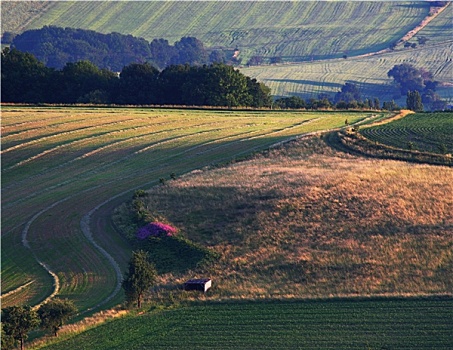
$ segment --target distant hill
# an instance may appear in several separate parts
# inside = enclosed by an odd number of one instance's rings
[[[423,68],[433,73],[434,79],[441,82],[437,92],[452,106],[453,104],[453,34],[451,24],[453,20],[453,12],[450,6],[425,27],[409,42],[417,44],[416,48],[400,46],[389,52],[352,57],[299,63],[252,67],[243,69],[244,74],[257,78],[271,88],[274,95],[281,96],[295,95],[305,98],[317,97],[320,93],[334,95],[346,81],[357,84],[365,96],[377,96],[381,101],[389,101],[394,99],[401,105],[405,105],[405,96],[400,96],[398,90],[393,84],[393,79],[387,76],[388,71],[395,65],[403,63],[410,63],[419,69]],[[419,45],[417,38],[423,37],[428,41],[423,45]]]
[[[226,63],[225,53],[219,50],[211,52],[209,56],[201,41],[193,37],[182,38],[173,46],[163,39],[155,39],[150,43],[145,39],[118,33],[103,34],[92,30],[69,28],[64,28],[53,26],[44,26],[44,28],[28,30],[14,37],[11,42],[11,46],[23,52],[29,52],[48,67],[57,68],[62,68],[69,62],[76,62],[82,60],[87,60],[102,68],[118,72],[125,66],[131,63],[139,63],[148,62],[161,69],[171,64],[179,64],[200,65],[210,63]]]
[[[131,1],[112,2],[108,1],[62,1],[50,2],[39,10],[21,11],[16,12],[17,3],[8,1],[2,1],[2,12],[10,20],[2,25],[2,31],[21,32],[28,29],[39,28],[48,25],[95,30],[102,33],[118,32],[144,38],[150,41],[156,38],[164,38],[172,44],[182,37],[193,36],[199,39],[208,47],[239,48],[240,52],[239,58],[245,63],[254,55],[259,55],[268,59],[272,57],[280,57],[285,61],[301,61],[322,58],[342,57],[345,53],[350,56],[386,48],[392,43],[418,24],[430,11],[429,2],[378,2],[360,1],[356,2],[280,1]],[[19,21],[10,17],[21,16]],[[19,26],[12,26],[18,22],[24,23]],[[29,6],[37,6],[33,2],[29,2]]]
[[[452,52],[452,30],[453,12],[450,7],[408,41],[411,45],[416,44],[416,48],[405,48],[401,45],[391,52],[370,56],[363,56],[388,48],[421,23],[429,14],[436,2],[384,1],[335,1],[329,2],[319,1],[210,1],[206,2],[186,1],[145,1],[123,2],[90,1],[60,2],[23,2],[30,6],[30,10],[15,11],[18,2],[1,1],[3,17],[2,31],[22,32],[27,29],[41,28],[45,25],[89,29],[104,33],[118,32],[144,38],[149,41],[159,37],[165,39],[172,45],[183,36],[193,36],[202,41],[206,48],[238,49],[238,58],[244,65],[254,56],[260,57],[265,65],[243,69],[246,75],[259,79],[272,88],[272,94],[279,96],[297,95],[306,98],[317,98],[319,94],[336,92],[345,82],[350,81],[360,85],[365,96],[379,96],[381,101],[394,99],[404,104],[404,96],[399,96],[386,72],[396,64],[406,62],[431,71],[442,84],[437,92],[450,103],[453,103]],[[418,40],[422,35],[429,40],[421,46]],[[268,66],[272,59],[283,64]],[[288,65],[287,62],[300,63]]]

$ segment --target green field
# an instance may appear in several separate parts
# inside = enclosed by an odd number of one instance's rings
[[[451,331],[451,320],[453,316],[453,304],[451,300],[394,300],[368,301],[291,301],[220,303],[210,303],[195,305],[164,311],[153,311],[137,317],[128,317],[108,323],[69,339],[43,348],[48,349],[178,349],[184,348],[197,349],[371,349],[451,349],[453,338]]]
[[[101,224],[110,217],[113,208],[129,198],[135,189],[151,187],[172,173],[180,175],[196,169],[243,156],[304,133],[342,126],[346,117],[352,123],[369,117],[370,113],[309,113],[217,111],[87,108],[32,108],[2,107],[2,292],[9,295],[1,300],[4,306],[21,303],[36,304],[56,290],[60,296],[74,299],[81,310],[120,301],[122,297],[118,284],[130,255],[130,247],[110,227],[99,229]],[[57,275],[59,285],[53,286],[55,280],[34,259],[48,265]],[[94,243],[89,240],[93,234]]]
[[[90,29],[105,33],[115,32],[130,34],[150,40],[157,38],[167,39],[171,44],[185,36],[194,36],[204,42],[207,47],[239,48],[245,63],[251,55],[280,56],[291,61],[304,60],[314,57],[340,57],[345,53],[352,55],[387,48],[391,42],[396,41],[420,22],[429,12],[429,4],[418,2],[319,2],[241,1],[222,1],[200,2],[195,1],[139,2],[107,2],[90,1],[86,2],[55,2],[36,12],[29,12],[30,21],[20,27],[20,31],[33,28],[40,28],[45,25]],[[2,3],[2,11],[6,17],[14,17],[15,13],[7,3]]]
[[[387,124],[363,129],[359,132],[369,139],[384,144],[399,148],[407,149],[409,147],[415,150],[437,153],[453,153],[453,113],[418,113],[416,114],[410,114],[403,118]]]

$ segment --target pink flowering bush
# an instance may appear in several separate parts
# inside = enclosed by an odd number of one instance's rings
[[[138,229],[136,236],[141,240],[145,239],[150,236],[155,237],[169,236],[173,236],[176,232],[176,228],[175,228],[170,225],[159,222],[152,222]]]

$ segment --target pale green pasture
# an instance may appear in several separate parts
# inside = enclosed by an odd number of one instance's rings
[[[272,94],[279,96],[285,96],[296,95],[305,98],[317,98],[320,93],[327,93],[333,97],[336,92],[340,91],[341,86],[347,82],[351,82],[357,84],[365,97],[378,97],[381,101],[397,100],[401,105],[405,106],[405,96],[398,98],[399,90],[394,86],[393,79],[387,76],[388,71],[398,64],[409,63],[420,69],[424,68],[434,74],[434,79],[446,84],[453,84],[453,79],[451,73],[453,69],[453,41],[447,43],[429,46],[428,45],[414,49],[386,53],[365,57],[354,57],[346,59],[337,59],[294,64],[252,67],[241,69],[242,73],[255,78],[263,82],[272,89]],[[448,101],[453,101],[453,90],[450,85],[445,87],[439,86],[438,93]]]
[[[272,1],[261,2],[251,1],[219,1],[199,2],[195,1],[101,2],[53,2],[41,15],[34,18],[25,28],[40,28],[45,25],[90,29],[106,33],[115,32],[130,34],[150,40],[157,38],[167,39],[171,44],[185,36],[194,36],[201,40],[209,47],[240,48],[241,56],[246,62],[251,55],[278,56],[292,60],[302,59],[314,56],[324,56],[362,53],[387,47],[392,42],[397,40],[414,27],[428,14],[429,8],[428,4],[408,2],[332,2],[298,1],[294,2]]]
[[[2,152],[2,291],[11,291],[30,281],[34,281],[23,290],[2,300],[3,305],[10,305],[18,301],[34,304],[48,296],[53,287],[50,277],[34,260],[34,256],[48,265],[58,275],[60,282],[60,295],[74,299],[82,311],[97,306],[113,293],[117,284],[117,275],[110,263],[83,235],[80,224],[82,217],[95,208],[107,208],[104,215],[110,215],[110,208],[129,198],[136,188],[147,188],[159,183],[160,178],[169,179],[171,172],[178,175],[209,165],[230,160],[304,133],[343,126],[346,118],[351,124],[367,117],[372,113],[310,113],[170,110],[63,108],[20,108],[4,107],[2,111],[3,129],[6,139]],[[98,232],[94,222],[91,228],[96,241],[108,251],[124,272],[128,259],[129,247],[113,233]],[[32,251],[21,245],[24,233]]]

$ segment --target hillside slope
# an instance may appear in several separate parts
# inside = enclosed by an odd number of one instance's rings
[[[441,82],[438,93],[449,103],[453,103],[453,45],[452,34],[453,12],[450,5],[408,42],[418,44],[417,36],[427,38],[426,44],[418,45],[414,48],[405,48],[402,44],[393,51],[344,59],[332,59],[301,63],[244,68],[243,73],[261,80],[272,89],[273,94],[279,96],[298,95],[305,98],[316,98],[320,94],[332,94],[338,91],[345,82],[352,82],[358,85],[365,97],[377,96],[382,101],[389,101],[394,98],[400,104],[405,105],[405,96],[399,96],[398,90],[393,84],[393,79],[387,76],[387,72],[396,64],[409,63],[419,69],[424,68],[434,74],[434,79]]]
[[[151,40],[155,38],[166,38],[171,44],[185,36],[195,36],[210,47],[239,48],[244,63],[253,55],[262,55],[268,58],[278,56],[289,61],[300,61],[314,58],[339,57],[345,54],[354,55],[386,48],[413,28],[428,15],[430,8],[429,3],[415,2],[328,2],[306,1],[287,2],[279,1],[216,1],[208,2],[186,1],[157,1],[115,2],[99,1],[65,2],[51,2],[39,16],[34,16],[22,29],[40,28],[45,25],[90,29],[105,33],[114,32],[129,34]],[[2,2],[2,12],[7,11],[15,2]],[[13,30],[4,26],[3,30]],[[10,10],[10,16],[14,16]]]

